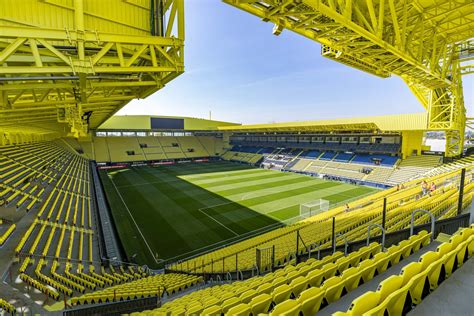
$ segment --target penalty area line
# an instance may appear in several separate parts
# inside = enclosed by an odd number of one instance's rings
[[[240,235],[225,225],[221,222],[216,219],[212,216],[206,213],[203,209],[207,209],[211,207],[205,207],[203,208],[199,208],[198,211],[205,215],[223,227],[232,233],[236,236],[238,236]],[[220,205],[230,204],[228,203],[224,203]],[[217,204],[216,206],[218,206]]]

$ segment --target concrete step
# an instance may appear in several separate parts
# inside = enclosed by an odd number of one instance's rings
[[[376,291],[378,286],[380,282],[384,280],[390,276],[399,274],[402,268],[406,265],[412,262],[417,262],[421,256],[425,253],[429,251],[434,251],[441,243],[435,240],[427,246],[421,249],[407,258],[402,260],[397,264],[395,266],[391,267],[381,274],[376,276],[371,280],[345,295],[339,300],[329,305],[322,309],[318,312],[318,316],[323,315],[329,316],[338,311],[347,311],[351,304],[353,300],[368,291]]]

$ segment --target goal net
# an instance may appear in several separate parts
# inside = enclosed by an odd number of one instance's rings
[[[329,210],[329,208],[330,204],[328,200],[320,199],[307,203],[301,204],[300,207],[300,216],[301,218],[305,218],[324,212]]]

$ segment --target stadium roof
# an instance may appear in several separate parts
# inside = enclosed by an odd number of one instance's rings
[[[428,120],[427,113],[416,113],[412,114],[408,114],[381,116],[364,117],[354,118],[345,118],[329,120],[293,122],[250,125],[232,126],[220,126],[218,130],[225,131],[250,131],[254,132],[275,131],[371,131],[392,132],[422,130],[426,130]]]
[[[240,125],[235,123],[220,121],[198,118],[171,116],[130,115],[125,115],[123,116],[113,116],[101,125],[97,130],[177,130],[175,131],[184,130],[193,131],[216,130],[220,127]]]

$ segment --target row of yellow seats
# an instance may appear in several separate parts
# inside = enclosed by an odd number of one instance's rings
[[[218,291],[222,290],[219,300],[213,297],[218,293],[213,292],[211,297],[207,296],[206,290],[200,291],[193,295],[190,295],[164,305],[163,307],[170,310],[183,309],[188,313],[196,313],[201,312],[206,313],[207,308],[213,310],[219,307],[224,313],[228,312],[231,308],[243,302],[250,303],[252,299],[260,295],[265,294],[270,296],[274,304],[279,303],[289,298],[289,295],[298,295],[308,287],[319,286],[323,280],[332,278],[336,273],[340,273],[351,266],[358,264],[358,262],[374,255],[380,248],[379,244],[373,243],[345,257],[341,253],[337,253],[320,261],[310,260],[302,263],[295,267],[290,265],[273,273],[269,273],[263,277],[252,278],[243,282],[239,282],[226,286],[217,287],[213,289]],[[196,298],[201,294],[201,300],[202,304],[196,304]]]
[[[11,304],[7,301],[1,298],[0,299],[0,309],[1,309],[6,312],[12,314],[10,315],[15,315],[16,313],[16,308]]]
[[[387,224],[388,230],[397,230],[410,226],[411,212],[414,210],[422,208],[431,210],[438,214],[442,211],[452,206],[455,201],[451,199],[455,194],[457,190],[453,189],[442,194],[441,193],[431,201],[429,197],[423,197],[423,199],[411,201],[400,207],[400,212],[397,208],[395,212],[388,212],[388,216]],[[351,227],[342,229],[338,231],[346,234],[346,237],[350,240],[358,240],[367,236],[365,226],[355,224]],[[321,247],[328,246],[330,241],[329,232],[327,233],[325,238],[321,240],[312,231],[310,235],[306,235],[304,230],[302,230],[301,234],[304,240],[318,240],[318,243]],[[427,216],[418,216],[416,224],[426,223],[430,220]],[[378,211],[375,215],[369,218],[369,220],[379,220],[382,214]],[[375,229],[374,236],[381,233]],[[357,219],[351,219],[352,223],[357,223]],[[290,241],[290,248],[294,246],[294,242]],[[291,249],[285,249],[282,251],[291,251]],[[301,252],[306,252],[306,250],[302,250]],[[469,189],[468,185],[465,189]]]
[[[375,273],[383,273],[387,268],[396,264],[400,261],[417,251],[423,246],[429,243],[430,234],[424,231],[417,235],[411,236],[408,240],[404,240],[397,245],[388,248],[386,252],[379,253],[372,258],[362,261],[355,267],[350,268],[346,270],[339,276],[335,276],[325,281],[319,289],[319,291],[314,291],[314,295],[312,307],[309,313],[305,313],[306,308],[299,299],[289,299],[275,306],[269,315],[293,315],[297,316],[301,312],[305,315],[313,315],[317,313],[321,307],[325,306],[339,300],[341,296],[357,288],[359,285],[369,281],[374,277]]]
[[[19,276],[22,281],[31,286],[35,288],[41,292],[56,300],[60,299],[60,294],[54,289],[45,285],[42,283],[34,279],[28,275],[22,272]]]
[[[353,301],[347,312],[339,312],[335,315],[339,316],[360,315],[368,316],[383,315],[398,315],[405,314],[412,309],[412,304],[418,305],[424,297],[430,294],[424,290],[428,287],[430,291],[434,291],[438,285],[451,275],[453,271],[462,266],[474,253],[474,224],[471,227],[462,229],[452,236],[448,242],[444,243],[437,247],[436,251],[431,251],[426,253],[420,257],[419,262],[414,262],[403,267],[399,275],[391,276],[380,283],[377,291],[370,291],[363,294]]]
[[[334,276],[325,280],[322,284],[312,287],[312,299],[311,304],[305,303],[301,298],[295,299],[299,295],[287,296],[285,300],[276,305],[271,312],[271,315],[297,315],[301,312],[305,315],[313,315],[317,313],[321,307],[336,301],[345,293],[352,291],[361,284],[371,280],[376,273],[383,273],[389,266],[397,264],[401,259],[407,257],[429,241],[429,234],[424,232],[419,235],[412,236],[409,240],[404,240],[398,245],[390,247],[386,252],[377,253],[373,258],[369,258],[356,264],[351,267],[339,272],[339,276]],[[248,310],[249,306],[240,305],[242,306],[236,306],[236,310],[230,310],[229,314],[241,314],[244,310]],[[273,300],[273,306],[277,303]],[[269,305],[265,305],[265,308]]]
[[[72,296],[73,292],[73,290],[68,287],[61,284],[50,277],[42,273],[42,269],[45,264],[46,266],[46,263],[44,259],[40,259],[35,269],[35,274],[38,280],[43,283],[55,289],[59,292],[64,294],[68,296]]]
[[[322,261],[309,260],[298,265],[300,269],[289,266],[274,273],[225,286],[215,287],[195,292],[165,304],[161,308],[144,314],[157,315],[191,315],[198,314],[211,315],[223,313],[231,315],[247,315],[268,312],[276,303],[279,311],[292,302],[287,302],[292,297],[299,297],[300,302],[304,302],[303,315],[313,315],[320,308],[323,298],[330,302],[337,298],[341,295],[343,287],[348,286],[347,291],[354,289],[364,277],[366,282],[375,275],[375,271],[382,273],[390,264],[394,265],[403,257],[407,256],[429,242],[430,234],[422,232],[396,246],[391,247],[386,253],[377,253],[380,248],[378,244],[374,243],[355,252],[346,257],[340,257],[339,253]],[[273,280],[273,283],[257,282],[260,280]]]
[[[13,224],[8,227],[8,229],[2,234],[4,235],[0,236],[0,246],[2,246],[11,235],[15,229],[17,225]]]
[[[128,300],[142,297],[161,296],[165,293],[174,294],[202,282],[202,277],[180,274],[166,274],[147,277],[131,282],[126,283],[83,295],[79,297],[71,299],[71,304],[75,305],[84,304],[90,304],[100,302],[106,302]]]

